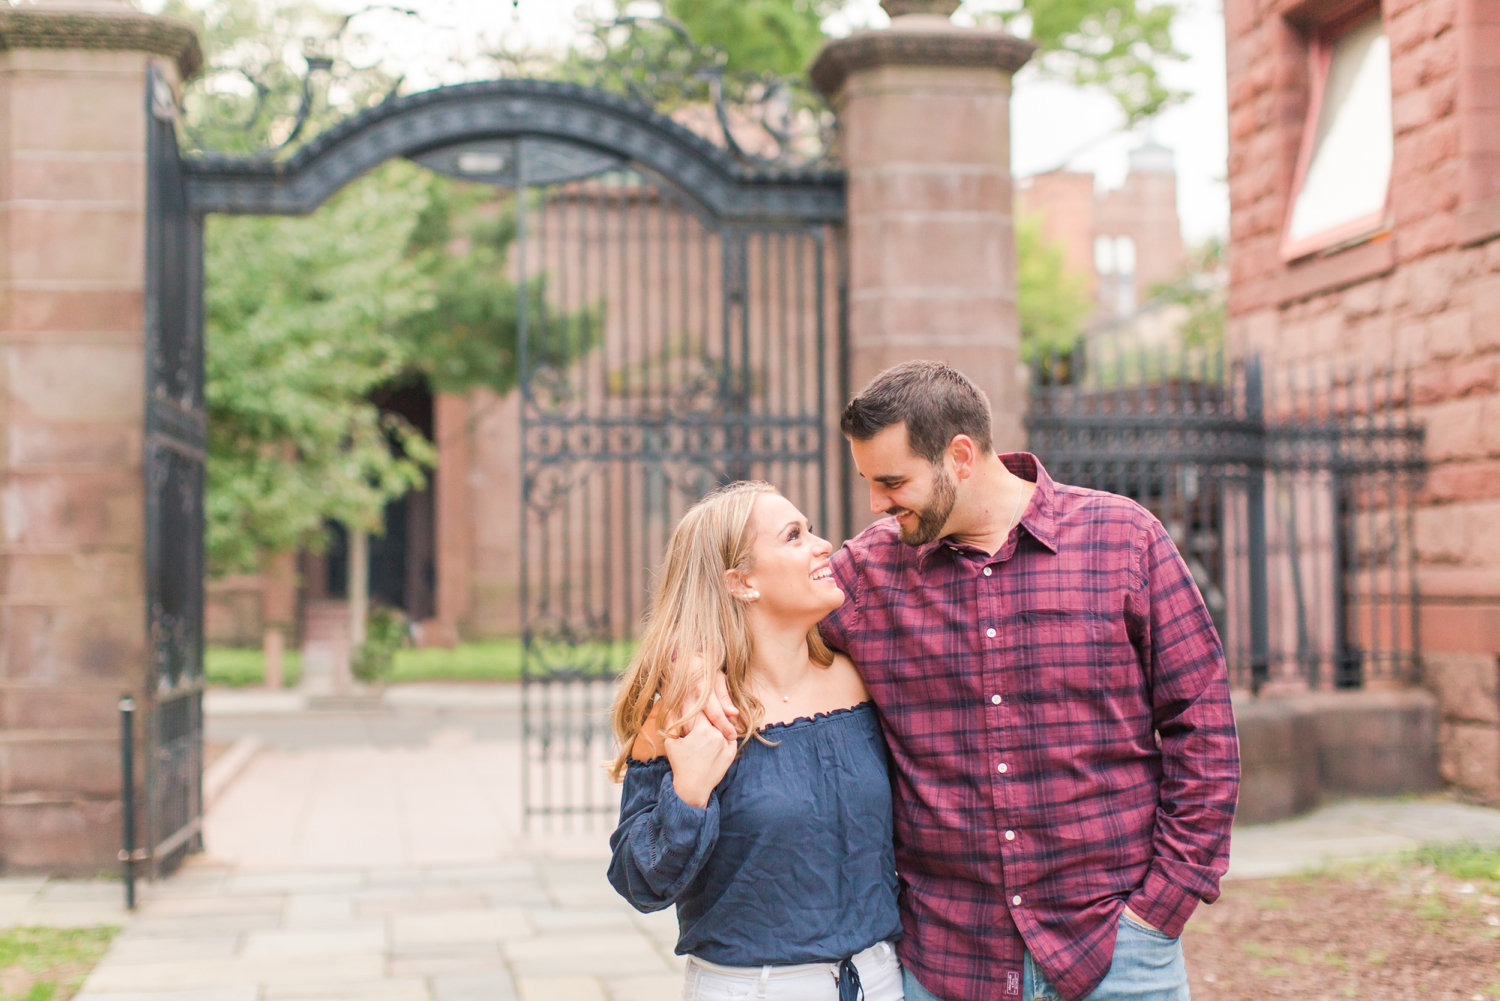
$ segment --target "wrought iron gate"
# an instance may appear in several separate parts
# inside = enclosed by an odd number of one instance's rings
[[[717,483],[749,476],[771,479],[821,526],[842,509],[826,471],[842,445],[826,437],[837,380],[840,267],[834,234],[844,215],[843,176],[835,171],[750,166],[637,101],[567,83],[503,78],[391,98],[320,134],[288,158],[203,156],[186,161],[191,234],[203,213],[308,213],[354,178],[393,157],[407,157],[437,172],[507,190],[518,231],[508,261],[517,279],[521,418],[519,617],[523,635],[524,812],[526,817],[585,817],[614,811],[614,793],[598,764],[613,754],[605,713],[614,676],[626,664],[665,536],[688,505]],[[201,470],[179,448],[181,475]]]
[[[1214,351],[1173,351],[1099,339],[1068,356],[1035,366],[1027,424],[1033,449],[1057,481],[1129,495],[1152,511],[1165,525],[1188,564],[1223,637],[1233,685],[1258,691],[1268,684],[1332,688],[1358,687],[1370,681],[1403,681],[1415,677],[1419,644],[1411,499],[1424,474],[1424,429],[1411,419],[1409,385],[1393,371],[1264,371],[1259,357],[1231,363]]]
[[[187,853],[201,848],[204,537],[203,506],[206,415],[203,391],[202,286],[202,219],[188,205],[185,173],[175,134],[176,101],[170,85],[152,69],[147,80],[147,170],[146,381],[144,467],[146,506],[146,581],[148,668],[146,687],[145,817],[150,874],[157,877],[174,869]]]
[[[835,277],[826,219],[719,217],[679,184],[636,168],[628,160],[524,138],[516,143],[517,270],[534,294],[523,295],[521,316],[522,560],[524,796],[526,818],[565,818],[614,813],[617,801],[599,764],[614,754],[607,715],[614,679],[628,662],[656,566],[670,532],[687,507],[717,485],[748,477],[773,481],[821,527],[830,523],[828,408],[833,375],[829,282]]]

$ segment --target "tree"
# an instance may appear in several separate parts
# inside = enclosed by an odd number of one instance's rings
[[[397,331],[401,323],[431,300],[426,275],[404,251],[426,196],[426,181],[411,164],[393,163],[337,194],[321,211],[307,218],[219,217],[210,219],[206,243],[206,392],[209,414],[207,545],[213,571],[253,570],[264,556],[320,543],[327,520],[377,532],[385,503],[424,483],[423,469],[435,460],[431,445],[404,420],[380,413],[369,394],[410,369],[412,352]]]
[[[1067,269],[1063,247],[1046,239],[1039,219],[1031,215],[1017,216],[1015,227],[1017,254],[1017,304],[1023,359],[1035,363],[1054,353],[1061,354],[1071,350],[1094,309],[1083,279]]]
[[[1224,345],[1227,316],[1226,288],[1227,276],[1224,272],[1223,249],[1220,239],[1210,238],[1203,243],[1189,250],[1187,266],[1178,278],[1155,285],[1148,290],[1148,297],[1164,302],[1177,304],[1186,308],[1186,315],[1178,331],[1185,347],[1218,349]]]
[[[1128,127],[1187,97],[1185,92],[1168,88],[1160,79],[1157,66],[1164,60],[1183,59],[1172,43],[1171,26],[1178,13],[1177,4],[1147,0],[1016,0],[1005,10],[974,9],[975,20],[997,23],[1036,42],[1041,47],[1037,62],[1044,73],[1084,86],[1101,88],[1119,104]],[[792,75],[804,70],[824,40],[822,20],[845,5],[844,0],[667,0],[666,10],[687,27],[695,40],[723,51],[727,68]]]

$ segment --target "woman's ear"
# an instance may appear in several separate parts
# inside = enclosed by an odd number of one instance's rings
[[[760,598],[759,592],[754,586],[752,579],[748,576],[743,574],[737,569],[731,568],[725,572],[725,581],[731,597],[749,604],[753,603]]]

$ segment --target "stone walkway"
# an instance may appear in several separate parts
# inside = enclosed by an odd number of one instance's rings
[[[325,714],[262,708],[210,717],[209,737],[222,743],[255,734],[266,745],[215,801],[206,819],[207,851],[170,880],[142,887],[140,909],[128,918],[121,909],[119,883],[0,880],[0,924],[126,925],[86,985],[78,1001],[670,1001],[679,995],[681,962],[671,954],[676,932],[674,914],[639,915],[620,900],[605,879],[607,821],[588,833],[524,834],[519,815],[519,748],[514,707],[497,698],[485,708],[468,699],[460,710],[425,696],[372,714]],[[1391,854],[1431,841],[1470,839],[1500,843],[1500,812],[1438,799],[1339,803],[1292,822],[1236,829],[1229,876],[1242,879],[1291,872],[1342,859]]]
[[[165,883],[147,888],[141,906],[87,982],[77,1001],[540,1001],[668,1001],[680,991],[680,961],[671,954],[677,929],[671,912],[640,916],[623,904],[605,881],[603,861],[516,861],[502,864],[432,867],[319,868],[301,871],[242,871],[214,861],[197,861]]]

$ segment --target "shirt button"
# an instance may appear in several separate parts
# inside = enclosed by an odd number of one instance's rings
[[[1008,764],[1004,763],[1000,763],[998,766],[998,771],[1003,774],[1008,772]]]
[[[1009,830],[1005,832],[1005,839],[1008,841],[1013,841],[1016,836],[1014,831]]]
[[[1012,904],[1015,906],[1019,906],[1022,902],[1022,898],[1019,894],[1012,897]]]
[[[996,705],[1002,704],[1003,700],[1002,696],[999,694],[994,694],[991,698],[991,702]]]
[[[989,638],[994,638],[996,635],[996,630],[993,628],[988,628],[986,631],[986,636]]]
[[[992,568],[987,566],[983,570],[983,574],[987,577],[992,576]]]

